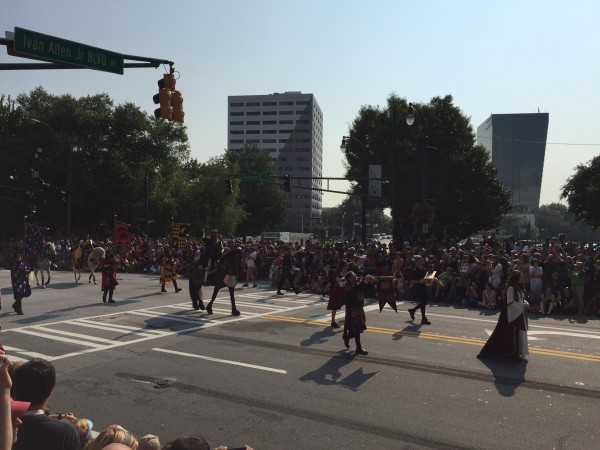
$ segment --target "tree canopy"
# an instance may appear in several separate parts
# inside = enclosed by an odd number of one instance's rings
[[[258,227],[281,219],[286,210],[279,188],[275,185],[247,186],[231,195],[225,195],[223,180],[241,170],[274,171],[270,158],[257,150],[247,150],[237,157],[228,153],[202,164],[192,158],[185,126],[154,118],[130,103],[116,105],[106,93],[76,99],[70,95],[54,96],[39,87],[29,93],[19,95],[16,100],[0,96],[0,207],[4,213],[0,229],[3,235],[16,235],[22,228],[25,215],[28,222],[47,226],[54,234],[64,233],[66,229],[69,192],[69,175],[71,179],[71,228],[74,233],[111,236],[113,219],[131,224],[133,232],[144,233],[146,226],[146,196],[151,236],[166,236],[171,222],[189,223],[191,234],[200,235],[208,228],[219,228],[222,234],[233,236],[238,228],[254,230]]]
[[[479,230],[498,227],[502,217],[510,208],[510,193],[501,183],[485,149],[475,143],[475,134],[468,120],[454,104],[451,96],[433,98],[430,103],[416,105],[422,116],[418,115],[413,126],[408,126],[405,119],[409,106],[406,100],[392,94],[388,98],[386,107],[362,106],[350,129],[350,138],[346,147],[347,177],[352,180],[355,192],[362,192],[367,176],[366,167],[370,164],[380,164],[382,168],[382,199],[385,207],[391,207],[397,236],[420,234],[424,229],[440,237],[444,231],[454,236],[467,236]],[[426,123],[427,138],[423,137]]]
[[[600,156],[596,156],[589,163],[578,165],[575,174],[568,178],[566,184],[562,187],[561,198],[567,200],[569,214],[583,221],[594,229],[600,227],[600,204],[598,200],[600,192]]]

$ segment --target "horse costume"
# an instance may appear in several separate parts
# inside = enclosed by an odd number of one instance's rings
[[[55,246],[52,242],[48,242],[44,244],[41,251],[37,256],[34,263],[34,272],[36,280],[36,285],[40,286],[38,275],[38,270],[41,274],[42,288],[45,288],[47,284],[49,284],[51,279],[50,270],[53,264],[53,259],[56,255],[56,250]],[[44,270],[47,274],[47,280],[45,283],[44,276]]]
[[[208,272],[207,279],[203,284],[208,285],[215,285],[211,299],[206,308],[207,314],[213,314],[212,306],[220,289],[226,286],[229,290],[232,315],[237,317],[241,313],[236,309],[234,291],[237,281],[237,275],[239,271],[243,269],[242,262],[243,253],[241,248],[236,248],[223,254],[216,264],[216,268],[212,271]]]
[[[95,276],[95,271],[98,267],[101,260],[105,258],[106,252],[104,248],[100,247],[94,247],[89,253],[87,259],[87,263],[90,273],[88,281],[90,283],[92,283],[92,278],[94,284],[97,284]]]

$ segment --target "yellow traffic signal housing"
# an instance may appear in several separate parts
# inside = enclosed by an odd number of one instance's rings
[[[153,100],[155,104],[160,104],[160,108],[156,109],[154,112],[156,118],[163,118],[169,120],[173,120],[172,94],[175,89],[175,78],[173,73],[163,74],[163,78],[158,81],[159,93],[153,96]]]
[[[171,99],[172,111],[173,109],[172,116],[172,120],[180,123],[184,123],[184,117],[185,113],[184,113],[182,105],[183,103],[183,99],[180,91],[175,90],[172,94]]]

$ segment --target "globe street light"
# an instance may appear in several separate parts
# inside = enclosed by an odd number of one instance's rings
[[[406,121],[407,125],[412,126],[415,120],[415,116],[413,111],[417,111],[422,126],[420,132],[419,146],[421,147],[420,151],[421,167],[420,203],[424,202],[427,197],[427,192],[428,166],[427,168],[428,160],[428,144],[427,125],[425,120],[419,107],[413,103],[409,103],[409,108],[406,117]]]
[[[71,234],[71,220],[72,198],[72,160],[73,148],[65,143],[58,135],[50,125],[43,121],[33,118],[26,119],[31,122],[38,123],[44,126],[54,135],[58,142],[67,148],[68,152],[68,161],[67,188],[67,197],[66,201],[67,205],[66,218],[66,238],[70,240]]]
[[[154,160],[151,160],[146,167],[145,172],[145,214],[146,232],[146,236],[149,237],[149,171],[152,166],[154,166],[154,172],[158,174],[160,167]]]
[[[364,176],[362,180],[361,207],[361,222],[362,226],[361,233],[361,239],[362,243],[366,245],[366,215],[367,205],[368,185],[367,181],[368,176]],[[363,142],[356,138],[352,136],[344,136],[341,143],[340,148],[344,153],[348,145],[351,140],[356,142],[360,144],[363,150],[363,165],[362,170],[363,176],[368,169],[365,163],[367,156],[367,148]]]

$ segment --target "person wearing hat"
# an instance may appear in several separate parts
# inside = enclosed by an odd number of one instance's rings
[[[488,357],[507,358],[524,358],[528,353],[527,331],[528,327],[527,314],[528,304],[525,299],[525,295],[519,282],[521,272],[518,270],[514,270],[509,275],[505,292],[500,301],[501,312],[496,327],[477,357],[480,358]]]

